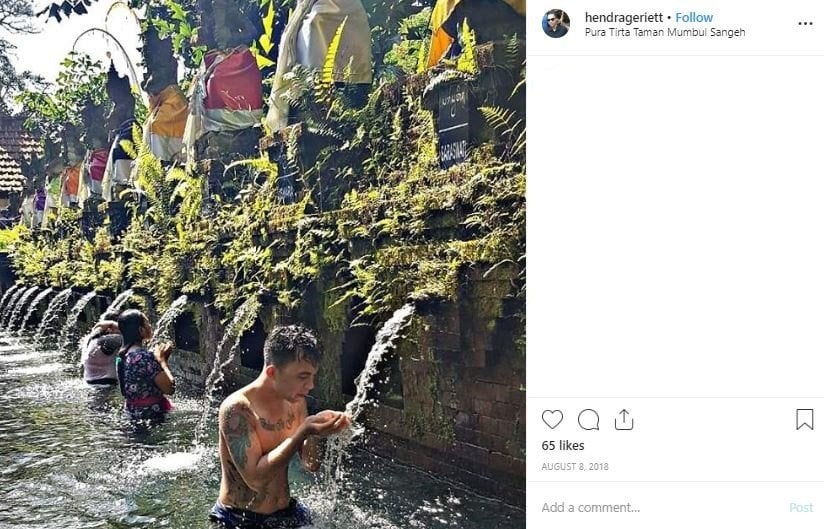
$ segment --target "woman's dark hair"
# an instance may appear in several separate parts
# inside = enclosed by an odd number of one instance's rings
[[[119,311],[115,310],[107,310],[99,317],[99,322],[114,321],[118,321]],[[100,329],[96,331],[89,334],[87,339],[86,344],[87,345],[93,340],[97,339],[110,333],[104,329]]]
[[[129,309],[120,314],[117,320],[118,326],[123,340],[123,344],[119,352],[122,356],[131,346],[142,343],[141,331],[140,331],[147,319],[145,315],[140,311],[136,309]]]
[[[107,309],[100,317],[100,321],[117,321],[119,317],[120,311],[116,310],[111,310]]]

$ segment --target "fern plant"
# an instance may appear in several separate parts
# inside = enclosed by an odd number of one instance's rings
[[[525,154],[526,142],[526,128],[523,119],[517,118],[516,111],[496,106],[492,107],[488,106],[481,106],[479,110],[487,122],[505,142],[505,158],[511,158]]]
[[[318,82],[316,84],[316,98],[320,101],[327,103],[331,102],[332,89],[335,82],[335,76],[338,72],[335,71],[337,56],[344,28],[348,17],[345,17],[337,29],[329,45],[320,74]]]
[[[461,27],[461,32],[460,39],[462,48],[456,64],[457,70],[472,75],[478,74],[478,67],[475,55],[476,39],[475,32],[469,26],[468,22],[465,18]]]

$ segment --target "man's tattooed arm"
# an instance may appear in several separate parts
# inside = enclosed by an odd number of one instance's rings
[[[233,403],[221,410],[220,423],[221,434],[228,449],[233,465],[245,484],[252,490],[259,490],[265,483],[265,479],[258,474],[258,466],[262,455],[259,443],[254,436],[250,413],[247,407],[240,403]]]
[[[233,460],[240,469],[245,469],[247,462],[247,453],[251,444],[249,427],[246,412],[240,404],[233,404],[225,411],[224,436]]]

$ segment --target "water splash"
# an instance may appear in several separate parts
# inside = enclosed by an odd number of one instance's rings
[[[35,340],[39,345],[49,327],[57,317],[60,311],[65,310],[72,292],[72,288],[66,288],[57,294],[51,301],[44,314],[35,334]]]
[[[387,320],[377,334],[375,343],[368,354],[365,367],[356,379],[357,388],[355,397],[347,404],[345,410],[351,416],[352,426],[337,435],[331,436],[328,440],[326,453],[321,466],[320,482],[331,505],[331,512],[335,512],[338,493],[343,477],[344,471],[342,462],[345,454],[355,438],[361,434],[366,429],[361,425],[357,425],[357,420],[368,403],[368,392],[374,385],[373,377],[379,372],[380,363],[386,353],[392,349],[395,341],[403,330],[408,326],[415,311],[414,304],[409,303],[394,312],[391,318]]]
[[[337,507],[322,494],[312,494],[304,499],[312,515],[313,523],[309,528],[322,529],[405,529],[422,527],[429,529],[437,526],[405,525],[397,525],[386,518],[384,514],[373,508],[359,506],[355,501],[348,504],[342,509]]]
[[[63,326],[59,342],[60,346],[60,350],[65,350],[68,348],[72,333],[76,330],[76,326],[79,316],[88,303],[97,295],[96,291],[91,291],[80,298],[75,304],[70,311]]]
[[[253,325],[261,307],[257,296],[250,296],[236,311],[234,317],[227,327],[215,353],[213,368],[207,377],[205,385],[207,395],[211,398],[218,392],[225,377],[224,369],[231,363],[238,349],[242,334]],[[230,339],[234,340],[232,346],[229,350],[224,361],[222,360],[224,351]]]
[[[41,375],[60,372],[64,365],[58,362],[53,363],[15,368],[7,370],[9,375]]]
[[[22,320],[17,331],[18,336],[24,332],[26,325],[30,319],[37,307],[42,301],[44,299],[54,291],[53,287],[48,287],[37,295],[29,306],[29,307]]]
[[[0,326],[5,329],[6,324],[18,302],[23,295],[28,289],[25,288],[21,287],[10,299],[9,303],[5,307],[0,315]]]
[[[164,313],[155,325],[153,337],[146,348],[151,349],[162,342],[171,341],[171,328],[172,324],[185,309],[188,299],[186,295],[180,295],[170,306]]]
[[[194,445],[199,446],[204,437],[210,420],[214,418],[216,411],[215,405],[225,377],[224,370],[232,361],[238,350],[243,333],[253,325],[261,307],[258,296],[254,295],[246,300],[237,310],[231,322],[227,325],[224,335],[219,343],[215,352],[213,367],[205,381],[205,395],[204,410],[195,431]],[[231,339],[233,343],[224,358],[223,352]]]
[[[353,422],[357,420],[367,400],[367,392],[373,385],[372,379],[378,371],[379,364],[383,357],[393,346],[401,331],[407,327],[415,310],[415,306],[411,303],[405,305],[396,311],[393,315],[383,326],[376,335],[376,340],[368,355],[364,369],[356,380],[357,388],[355,397],[346,405],[346,412],[350,414]]]
[[[112,302],[106,310],[119,311],[122,305],[126,303],[133,293],[133,289],[127,289],[118,295]]]
[[[10,300],[13,295],[21,288],[24,286],[22,285],[14,284],[7,290],[5,292],[0,300],[0,319],[5,311],[6,306],[6,302]]]
[[[140,470],[147,474],[154,474],[169,473],[173,474],[185,471],[190,471],[197,470],[202,460],[211,455],[211,450],[207,447],[196,447],[192,451],[176,452],[154,455],[142,463]]]
[[[39,287],[35,286],[24,291],[23,295],[19,299],[12,312],[9,318],[5,323],[5,329],[9,330],[13,329],[19,315],[33,294],[39,290]]]

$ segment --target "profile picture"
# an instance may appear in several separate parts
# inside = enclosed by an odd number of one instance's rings
[[[542,26],[545,33],[552,38],[560,38],[567,34],[569,29],[570,21],[568,14],[564,11],[560,9],[551,9],[545,13],[542,22]]]

